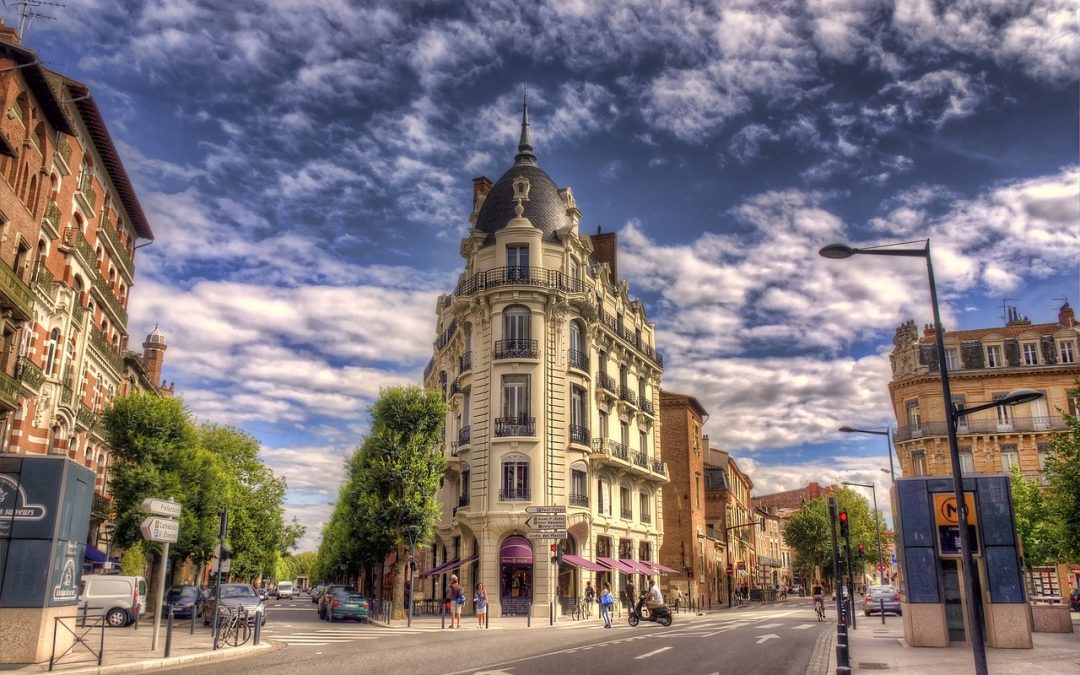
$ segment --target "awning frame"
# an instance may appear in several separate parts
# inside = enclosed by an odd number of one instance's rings
[[[564,554],[561,559],[569,564],[584,570],[591,571],[596,571],[605,572],[610,570],[607,567],[593,562],[579,556],[570,554]]]

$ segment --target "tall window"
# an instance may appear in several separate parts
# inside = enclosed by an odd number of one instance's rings
[[[609,480],[605,478],[600,478],[597,483],[598,493],[598,514],[612,516],[612,502],[611,485]]]
[[[961,472],[965,475],[974,473],[975,470],[972,450],[971,446],[960,446],[959,451]]]
[[[620,441],[625,448],[629,448],[630,442],[630,438],[629,423],[624,421],[620,421],[620,426],[621,432]]]
[[[526,456],[517,453],[505,456],[502,463],[502,482],[503,500],[529,500],[529,462]]]
[[[919,404],[919,400],[908,400],[906,404],[907,417],[908,425],[912,427],[916,427],[920,424]]]
[[[587,398],[586,392],[583,388],[576,386],[571,386],[571,426],[576,428],[571,431],[576,431],[580,432],[587,429],[587,412],[586,408]],[[570,436],[574,439],[573,432]],[[578,442],[583,442],[578,437]],[[586,438],[584,442],[588,442]]]
[[[576,468],[571,471],[571,497],[587,498],[587,472],[583,469]]]
[[[525,307],[517,305],[506,308],[503,312],[503,338],[506,340],[527,340],[531,338],[531,312]]]
[[[946,363],[948,371],[954,371],[960,369],[959,350],[955,348],[946,349]]]
[[[648,435],[646,431],[640,431],[639,436],[640,452],[644,455],[648,456]]]
[[[579,261],[575,258],[571,257],[569,263],[569,275],[571,279],[577,280],[581,280],[581,269]]]
[[[927,475],[927,468],[926,463],[925,450],[918,450],[912,451],[911,457],[912,463],[912,476],[922,476]]]
[[[1016,444],[1006,444],[1001,446],[1001,452],[1002,470],[1007,473],[1009,473],[1013,466],[1019,466],[1020,463],[1018,450]]]
[[[601,410],[598,411],[599,425],[598,433],[600,438],[604,440],[608,440],[608,412]]]
[[[584,354],[585,350],[584,345],[584,339],[582,325],[577,321],[571,321],[569,327],[569,349],[578,354]]]
[[[1011,430],[1013,425],[1013,418],[1014,414],[1011,406],[1007,405],[1002,405],[995,408],[997,416],[997,425],[999,430]],[[1007,395],[1004,393],[996,393],[992,395],[993,401],[999,401]]]
[[[625,484],[620,486],[620,495],[621,517],[624,519],[632,519],[632,501],[631,490],[629,486]]]
[[[639,495],[639,506],[640,518],[642,522],[651,522],[651,502],[649,494],[643,490]]]
[[[508,418],[521,418],[530,416],[529,395],[529,375],[502,375],[502,381],[503,403],[502,416]]]
[[[529,263],[528,246],[524,245],[507,245],[507,259],[508,273],[512,279],[527,279],[529,274]]]
[[[49,340],[46,343],[46,354],[45,367],[44,371],[47,376],[53,376],[57,359],[57,354],[60,347],[60,330],[55,328],[51,331]]]
[[[640,377],[638,380],[638,396],[643,408],[646,401],[647,401],[646,392],[646,381],[644,377]]]
[[[1076,359],[1075,350],[1076,350],[1074,342],[1070,340],[1063,340],[1058,342],[1058,351],[1060,363],[1067,364],[1075,363]]]
[[[470,498],[470,487],[471,469],[467,463],[462,466],[461,477],[461,496],[459,501],[461,505],[465,505],[469,504]]]
[[[1023,346],[1024,364],[1028,366],[1033,366],[1038,365],[1038,345],[1035,343],[1025,343]]]
[[[991,345],[986,347],[986,363],[988,368],[995,368],[1003,366],[1001,347],[997,345]]]
[[[962,394],[952,395],[953,410],[959,410],[966,407],[966,396]],[[968,416],[960,416],[956,421],[958,433],[968,433]]]

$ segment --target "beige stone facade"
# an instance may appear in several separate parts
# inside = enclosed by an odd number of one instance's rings
[[[708,523],[706,543],[710,540],[714,542],[713,549],[717,564],[707,573],[714,577],[719,596],[714,600],[720,604],[727,603],[740,588],[753,589],[756,560],[756,529],[750,494],[753,484],[748,475],[740,470],[735,460],[726,452],[709,448],[705,465],[706,485],[706,510]]]
[[[1056,322],[1034,324],[1010,308],[1010,321],[1004,326],[944,333],[949,380],[955,405],[969,408],[988,403],[1016,389],[1032,389],[1045,393],[1043,399],[1013,407],[990,409],[960,419],[957,431],[964,473],[1004,473],[1017,464],[1026,476],[1041,478],[1052,434],[1065,426],[1061,412],[1077,413],[1078,401],[1068,395],[1080,373],[1080,327],[1070,306],[1062,305]],[[920,336],[912,321],[898,327],[891,356],[893,376],[889,386],[898,428],[894,439],[902,476],[951,475],[952,471],[933,330],[928,326]]]
[[[594,570],[597,558],[656,561],[661,547],[662,487],[669,479],[660,451],[659,396],[662,359],[655,349],[654,332],[641,303],[630,296],[627,283],[613,276],[617,246],[613,235],[598,235],[605,252],[598,253],[592,238],[579,232],[580,213],[570,188],[559,189],[539,167],[529,139],[526,116],[516,162],[497,182],[475,179],[471,234],[460,244],[465,266],[455,291],[438,299],[435,353],[424,374],[425,386],[444,391],[451,408],[447,418],[445,451],[449,467],[438,495],[443,510],[434,541],[428,544],[427,567],[449,565],[468,589],[483,580],[495,615],[531,612],[536,616],[569,611],[583,594],[586,581],[611,584],[615,595],[630,579],[639,590],[646,576],[639,570],[616,572]],[[565,507],[567,526],[562,566],[550,563],[552,539],[535,538],[538,529],[527,508]],[[416,597],[442,597],[447,575],[438,573],[419,580]]]

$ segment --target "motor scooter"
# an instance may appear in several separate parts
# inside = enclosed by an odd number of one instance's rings
[[[628,616],[628,622],[631,627],[635,627],[642,621],[650,621],[658,623],[666,627],[671,625],[672,621],[672,615],[668,606],[661,606],[650,609],[647,613],[643,613],[643,602],[639,601],[634,608],[631,609]]]

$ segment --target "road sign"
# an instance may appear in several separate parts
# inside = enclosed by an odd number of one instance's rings
[[[552,514],[566,514],[566,506],[529,506],[525,508],[526,513],[535,514],[541,513]]]
[[[566,538],[566,531],[530,531],[525,534],[525,537],[531,540],[561,540]]]
[[[934,501],[937,526],[959,526],[959,516],[955,496],[951,493],[934,494]],[[974,495],[969,492],[964,494],[967,511],[967,521],[969,525],[975,525],[975,506]]]
[[[156,516],[150,516],[143,521],[140,527],[141,532],[144,538],[149,541],[167,543],[176,543],[178,539],[179,523],[176,521],[163,518]]]
[[[180,515],[182,509],[181,504],[171,501],[152,498],[142,500],[141,507],[144,512],[153,515],[171,517],[176,517]]]
[[[889,570],[889,566],[883,563],[882,563],[877,566],[877,571],[881,572],[885,572]]]
[[[730,564],[728,564],[726,570],[726,574],[729,576],[733,575],[734,571],[734,566]]]
[[[530,516],[526,521],[526,526],[533,530],[565,530],[567,527],[567,519],[565,514],[544,514]]]

